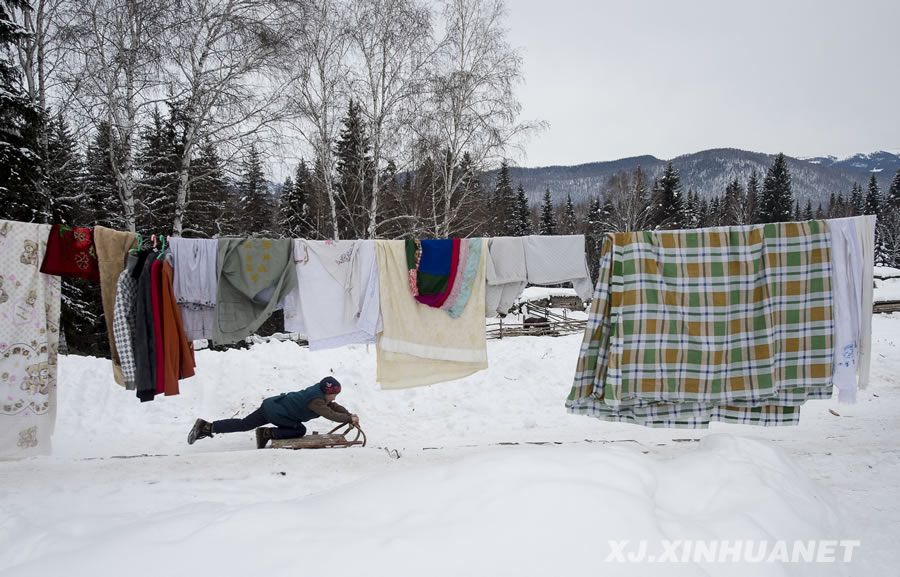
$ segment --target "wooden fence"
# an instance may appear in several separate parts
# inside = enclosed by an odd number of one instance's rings
[[[517,336],[559,336],[568,334],[583,333],[585,329],[587,321],[569,318],[566,309],[561,314],[557,313],[548,308],[538,306],[531,303],[523,303],[519,311],[524,317],[524,322],[507,322],[500,318],[498,324],[487,325],[486,335],[488,339],[499,339]]]

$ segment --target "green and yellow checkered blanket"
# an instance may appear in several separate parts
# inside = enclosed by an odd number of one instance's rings
[[[830,398],[832,387],[832,302],[828,232],[823,220],[694,230],[608,234],[601,250],[600,273],[572,390],[565,404],[570,412],[655,427],[705,428],[711,420],[761,425],[797,424],[800,405],[808,399]]]

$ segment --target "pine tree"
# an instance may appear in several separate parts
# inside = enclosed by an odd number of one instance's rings
[[[793,215],[793,220],[797,222],[802,221],[802,211],[800,205],[799,199],[795,200],[795,205]]]
[[[576,234],[579,228],[577,215],[571,198],[571,194],[567,192],[566,204],[565,202],[563,217],[561,224],[561,232],[564,234]]]
[[[851,190],[849,208],[850,213],[849,216],[856,216],[864,214],[865,208],[864,200],[861,186],[855,182]]]
[[[875,174],[871,175],[868,187],[863,214],[876,215],[880,215],[881,201],[881,193]]]
[[[894,177],[890,186],[886,201],[893,206],[900,208],[900,169],[898,169]]]
[[[838,193],[834,206],[834,210],[832,218],[837,218],[850,216],[848,204],[846,202],[842,194]]]
[[[337,161],[338,207],[338,221],[339,233],[342,238],[366,238],[368,233],[369,215],[374,169],[371,156],[371,146],[360,105],[351,99],[347,113],[342,122],[343,126],[335,148]]]
[[[311,238],[312,229],[310,219],[310,209],[307,199],[309,191],[311,178],[305,161],[301,159],[295,172],[295,180],[287,179],[283,189],[280,204],[279,226],[283,235],[292,238]]]
[[[604,210],[600,198],[595,196],[590,199],[587,217],[585,223],[586,250],[590,273],[593,280],[596,281],[599,273],[599,260],[601,244],[603,239],[604,225],[607,215],[604,214]]]
[[[526,236],[531,234],[531,213],[527,196],[522,185],[520,183],[516,192],[514,212],[515,216],[515,227],[512,236]]]
[[[503,160],[497,175],[491,207],[492,219],[492,234],[499,236],[511,236],[515,234],[518,217],[516,207],[516,198],[512,188],[507,161]]]
[[[49,202],[45,195],[39,193],[37,185],[41,178],[41,161],[36,140],[42,128],[43,114],[32,103],[22,86],[20,70],[13,60],[17,42],[27,36],[27,31],[12,20],[12,12],[17,9],[30,10],[28,0],[4,0],[0,5],[0,218],[30,222],[47,222],[49,218]]]
[[[779,152],[764,179],[762,196],[759,211],[759,219],[762,223],[791,221],[792,215],[793,197],[792,192],[791,179],[784,154]]]
[[[682,226],[688,229],[697,228],[701,226],[699,210],[699,197],[693,189],[689,189],[684,201]]]
[[[238,184],[238,191],[240,202],[241,223],[244,227],[240,232],[249,236],[270,237],[274,236],[271,229],[273,219],[272,204],[262,166],[260,155],[254,143],[250,149],[242,165],[241,175]]]
[[[682,198],[680,176],[670,161],[666,166],[662,177],[655,182],[651,200],[652,208],[650,220],[652,228],[659,229],[681,229],[684,218],[684,203]]]
[[[543,203],[541,209],[539,228],[539,234],[544,235],[555,235],[557,230],[554,212],[554,208],[551,195],[549,188],[547,188],[543,197]]]
[[[747,186],[746,197],[747,209],[746,207],[747,222],[744,224],[755,224],[759,222],[759,184],[758,175],[755,168],[751,173]]]
[[[807,202],[806,207],[803,214],[803,220],[813,220],[814,216],[813,210],[812,208],[811,199],[808,199]]]
[[[176,196],[178,187],[177,162],[181,155],[180,138],[177,122],[177,110],[172,105],[169,118],[164,120],[159,110],[155,108],[151,116],[151,124],[143,129],[141,134],[142,148],[137,159],[143,175],[138,184],[141,194],[144,214],[138,219],[143,229],[156,233],[171,234],[174,221]]]
[[[112,228],[123,229],[127,227],[121,213],[121,204],[115,177],[110,159],[110,138],[109,125],[102,122],[98,126],[93,142],[88,146],[85,165],[85,177],[86,203],[94,213],[94,223]]]
[[[192,180],[189,199],[185,209],[182,234],[187,237],[196,237],[205,238],[234,235],[238,234],[239,207],[236,196],[231,193],[225,178],[221,160],[214,144],[206,139],[200,148],[198,156],[191,161]]]
[[[745,215],[746,205],[743,188],[737,178],[726,186],[724,201],[724,213],[722,216],[722,225],[737,225],[744,224],[747,219]]]
[[[50,201],[50,222],[71,225],[82,225],[93,224],[94,216],[92,212],[86,214],[85,208],[89,209],[91,204],[87,199],[84,183],[84,162],[78,151],[76,143],[62,114],[58,114],[48,126],[48,154],[44,164],[46,180],[44,186]]]
[[[827,215],[821,203],[819,203],[818,207],[815,214],[815,218],[818,220],[825,219]]]

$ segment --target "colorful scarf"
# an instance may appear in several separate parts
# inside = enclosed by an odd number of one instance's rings
[[[430,239],[428,240],[407,240],[405,246],[410,290],[417,301],[428,306],[439,308],[445,303],[450,295],[460,268],[460,239]]]

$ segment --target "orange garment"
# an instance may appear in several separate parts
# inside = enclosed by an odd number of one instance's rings
[[[163,368],[165,377],[164,392],[166,396],[179,394],[179,389],[178,381],[194,375],[195,362],[192,345],[187,339],[184,332],[180,309],[175,299],[173,286],[174,274],[174,268],[165,260],[162,265],[161,280],[162,305],[161,309],[164,356],[164,364]]]

